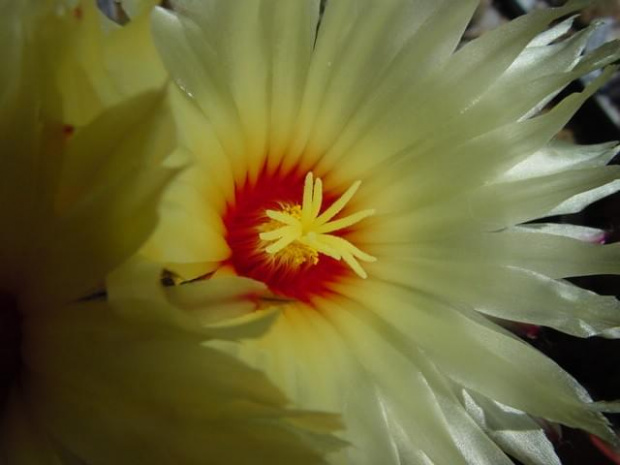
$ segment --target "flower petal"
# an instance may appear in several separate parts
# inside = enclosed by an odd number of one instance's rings
[[[538,224],[524,226],[507,231],[495,236],[501,241],[502,245],[497,247],[498,259],[508,265],[531,270],[553,278],[561,278],[602,274],[620,274],[620,244],[600,245],[599,241],[606,235],[601,231],[563,225],[558,226]],[[590,237],[589,241],[568,236],[576,233]]]
[[[319,0],[282,2],[277,0],[271,0],[263,3],[271,36],[269,47],[271,54],[271,86],[269,152],[268,159],[269,168],[273,170],[278,166],[290,142],[301,103],[308,68],[313,51],[316,29],[319,19]]]
[[[100,285],[105,274],[137,250],[153,231],[157,221],[158,201],[169,180],[179,170],[165,168],[160,164],[171,148],[166,137],[167,121],[166,113],[161,108],[161,94],[146,94],[111,110],[82,131],[76,142],[76,151],[68,154],[64,180],[69,190],[61,201],[66,213],[51,225],[39,244],[33,244],[29,258],[32,272],[30,274],[31,298],[45,298],[45,304],[83,297]],[[93,157],[83,157],[85,152]],[[90,181],[89,191],[85,190]]]
[[[398,154],[405,149],[435,139],[430,136],[436,131],[445,132],[447,124],[456,119],[467,132],[477,122],[458,118],[477,102],[514,61],[533,38],[550,22],[579,8],[579,2],[571,2],[560,9],[537,10],[533,15],[524,16],[484,35],[479,39],[468,44],[454,54],[445,65],[426,76],[423,83],[411,83],[408,91],[404,90],[385,116],[374,120],[374,126],[367,129],[363,137],[359,138],[356,144],[348,149],[352,165],[357,159],[379,161]],[[466,4],[457,13],[467,19]]]
[[[506,451],[525,465],[561,465],[558,457],[555,452],[553,445],[546,436],[539,423],[524,413],[493,401],[477,393],[463,390],[464,404],[470,413],[485,429],[492,438]]]
[[[353,294],[362,307],[370,309],[391,324],[390,334],[405,341],[413,347],[421,347],[446,374],[464,386],[514,408],[570,426],[582,428],[612,442],[615,436],[611,433],[603,416],[599,413],[586,392],[578,383],[551,360],[487,320],[468,312],[467,316],[443,305],[437,300],[424,297],[393,285],[376,283],[371,289],[359,287]],[[365,313],[372,321],[378,318],[369,313]],[[443,339],[438,339],[437,335],[443,335]]]
[[[315,431],[321,415],[311,413],[306,422],[313,427],[306,432],[298,427],[306,421],[302,412],[287,411],[283,407],[285,400],[262,375],[218,351],[201,346],[199,340],[139,322],[119,317],[104,303],[92,302],[67,307],[50,318],[46,315],[34,316],[26,321],[27,343],[24,349],[25,362],[29,368],[28,393],[33,401],[37,419],[51,432],[56,440],[83,460],[93,464],[179,463],[192,464],[204,463],[205,457],[213,464],[266,462],[273,463],[322,463],[314,446],[328,450],[341,446],[326,434]],[[330,422],[320,423],[329,430]],[[293,423],[287,424],[289,415]]]
[[[443,257],[424,256],[424,251],[419,257],[401,261],[394,258],[388,268],[380,261],[374,265],[373,272],[375,276],[409,288],[431,293],[439,299],[448,300],[458,306],[463,303],[483,313],[504,319],[552,327],[561,331],[583,337],[591,336],[620,326],[620,302],[610,296],[602,296],[575,286],[565,281],[555,280],[527,269],[520,269],[503,264],[491,265],[472,260],[457,261],[448,253]],[[407,279],[409,275],[415,275],[415,281]],[[447,279],[452,284],[447,288],[444,284]],[[477,276],[473,282],[471,276]]]
[[[243,129],[232,94],[227,85],[222,70],[217,66],[218,56],[212,45],[206,42],[188,18],[182,20],[170,11],[156,8],[152,15],[152,25],[155,43],[164,63],[183,91],[193,98],[212,126],[218,141],[229,158],[234,177],[243,180],[243,158],[245,149]],[[191,34],[202,47],[199,55],[195,50],[187,36]]]
[[[470,200],[471,211],[474,218],[489,230],[496,230],[512,225],[556,214],[577,213],[594,201],[617,191],[620,187],[618,180],[620,171],[617,167],[601,167],[603,168],[579,169],[516,181],[491,184],[480,189]],[[564,204],[566,208],[558,208]]]
[[[110,20],[100,11],[95,2],[83,2],[73,10],[60,13],[50,7],[50,11],[38,27],[47,65],[63,103],[58,109],[59,119],[70,125],[81,126],[89,123],[105,109],[118,104],[124,99],[162,86],[166,77],[163,67],[155,52],[148,28],[148,11],[146,7],[141,14],[122,27]],[[137,64],[135,58],[138,54],[141,58]]]
[[[119,314],[137,321],[143,321],[149,325],[156,324],[164,328],[180,331],[206,339],[211,338],[233,340],[258,337],[266,332],[278,316],[278,310],[257,311],[261,295],[267,293],[264,284],[249,279],[232,276],[213,277],[208,279],[185,283],[181,286],[164,287],[162,283],[163,270],[161,265],[145,260],[139,255],[133,257],[109,275],[107,279],[108,302]]]

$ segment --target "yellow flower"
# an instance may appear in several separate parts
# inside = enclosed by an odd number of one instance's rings
[[[232,273],[264,282],[270,290],[260,305],[282,311],[277,323],[266,336],[228,349],[267,372],[300,407],[343,412],[351,448],[332,457],[333,463],[375,464],[511,464],[508,454],[528,464],[552,465],[560,463],[536,417],[583,429],[611,441],[614,437],[601,412],[612,407],[592,402],[585,390],[555,363],[498,325],[490,317],[548,326],[578,336],[617,335],[620,318],[619,302],[575,287],[561,278],[579,275],[620,272],[618,245],[600,246],[591,241],[601,232],[577,226],[523,223],[551,215],[574,212],[619,188],[618,168],[604,166],[617,151],[615,144],[579,147],[552,140],[577,109],[614,71],[609,67],[582,92],[570,95],[542,115],[540,107],[573,79],[618,60],[618,42],[583,56],[591,27],[566,39],[570,18],[547,30],[549,24],[576,11],[584,2],[533,12],[455,50],[478,1],[366,0],[328,0],[321,18],[318,0],[228,0],[201,2],[176,0],[172,10],[157,9],[154,15],[155,41],[180,90],[172,90],[179,129],[195,159],[194,167],[181,175],[166,196],[163,220],[143,254],[164,264],[180,280],[200,280],[176,287],[177,298]]]
[[[45,49],[43,58],[51,71],[49,78],[60,95],[60,110],[64,123],[78,127],[88,123],[103,110],[141,92],[161,88],[167,77],[150,37],[149,28],[149,12],[156,0],[134,0],[121,2],[131,16],[129,22],[122,26],[107,18],[97,7],[97,2],[89,0],[24,0],[33,4],[34,15],[45,18],[39,24],[38,33]]]
[[[156,225],[161,193],[180,168],[166,167],[174,147],[173,129],[163,92],[142,93],[104,110],[76,133],[67,133],[65,121],[54,119],[59,109],[46,106],[59,95],[50,96],[39,33],[46,25],[31,4],[7,0],[0,3],[0,48],[4,62],[0,74],[0,211],[3,217],[0,244],[0,463],[11,465],[86,463],[90,465],[183,464],[322,463],[320,452],[338,447],[342,443],[328,435],[338,424],[333,416],[286,409],[286,399],[262,374],[227,355],[201,345],[208,339],[234,339],[256,336],[265,330],[272,318],[256,318],[234,324],[199,327],[194,318],[153,297],[155,292],[126,279],[135,275],[160,276],[161,268],[142,265],[117,268],[144,243]],[[213,307],[244,305],[243,297],[255,294],[262,286],[236,277],[228,294],[210,297]],[[113,290],[101,296],[106,279]]]
[[[611,441],[614,437],[601,412],[607,406],[592,402],[585,390],[559,366],[499,326],[490,317],[548,326],[579,336],[616,335],[620,320],[619,302],[575,287],[560,278],[595,273],[619,273],[617,245],[599,246],[590,240],[600,232],[575,226],[523,223],[540,217],[577,211],[593,200],[619,189],[618,168],[604,166],[617,150],[614,144],[580,147],[552,140],[577,109],[614,71],[608,69],[582,92],[566,97],[547,113],[539,114],[540,106],[576,77],[617,60],[617,42],[582,56],[591,28],[565,39],[570,19],[544,32],[550,23],[575,11],[583,2],[540,11],[514,21],[454,51],[477,1],[329,0],[319,24],[319,1],[222,0],[205,3],[177,0],[171,10],[157,9],[154,18],[154,35],[164,61],[183,92],[173,90],[179,128],[196,159],[194,167],[180,177],[166,197],[162,222],[143,254],[162,263],[181,280],[212,277],[177,287],[178,297],[232,273],[264,282],[270,290],[260,305],[279,308],[282,314],[268,335],[229,350],[266,371],[299,406],[343,413],[351,448],[332,457],[333,463],[375,464],[510,464],[507,453],[530,465],[560,463],[536,419],[542,418],[593,433]]]

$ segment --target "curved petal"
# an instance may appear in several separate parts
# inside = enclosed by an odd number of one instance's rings
[[[197,155],[205,182],[217,184],[211,200],[215,212],[257,176],[311,172],[337,193],[358,179],[364,183],[349,207],[377,213],[346,233],[347,240],[376,257],[364,281],[352,276],[338,277],[327,293],[303,303],[284,298],[260,300],[261,305],[278,307],[281,315],[262,337],[239,344],[208,342],[261,369],[297,403],[319,409],[342,408],[349,430],[341,436],[353,443],[353,448],[330,457],[331,463],[444,464],[510,463],[503,449],[530,463],[558,462],[530,414],[582,428],[611,440],[600,406],[592,403],[584,389],[558,366],[487,319],[482,313],[547,324],[577,335],[617,335],[618,303],[554,279],[564,273],[614,269],[611,259],[602,258],[606,249],[597,249],[591,263],[582,262],[588,247],[572,238],[535,238],[532,255],[521,251],[530,236],[513,225],[560,210],[574,209],[615,186],[617,169],[603,167],[616,149],[608,144],[584,149],[564,147],[550,140],[582,104],[615,71],[611,67],[585,91],[568,96],[549,112],[538,116],[539,107],[575,77],[617,59],[612,46],[583,55],[590,29],[563,40],[571,19],[540,35],[547,25],[586,4],[573,0],[561,8],[536,11],[454,51],[476,1],[327,1],[312,51],[317,2],[240,2],[178,0],[176,13],[158,10],[154,24],[167,62],[197,107],[186,113],[186,121],[195,120],[186,143],[200,153],[211,133],[218,139],[211,152]],[[220,294],[204,283],[192,283],[192,288],[180,286],[167,290],[187,311],[210,310],[201,291]],[[490,403],[481,416],[461,395],[464,390]],[[230,178],[230,190],[210,179],[219,175]],[[557,249],[565,246],[579,257],[561,257]],[[273,32],[277,17],[291,22]],[[501,408],[519,410],[515,418],[502,414]],[[217,303],[224,315],[230,310],[225,302]],[[526,450],[532,443],[541,448],[537,453]],[[595,234],[571,231],[582,239]],[[280,81],[285,92],[274,99]],[[282,45],[283,36],[296,43]]]
[[[124,99],[162,86],[166,78],[166,74],[153,46],[148,27],[148,14],[147,10],[122,27],[108,19],[98,8],[95,2],[87,1],[68,11],[51,10],[43,19],[37,30],[44,48],[46,63],[63,102],[57,109],[59,119],[70,125],[81,126],[89,123],[105,109],[118,104]],[[135,59],[136,54],[141,57],[138,63]]]
[[[611,296],[601,296],[573,285],[565,281],[555,280],[529,270],[500,265],[495,266],[472,262],[459,263],[444,259],[436,260],[421,258],[407,262],[394,260],[387,268],[379,261],[374,267],[374,276],[413,289],[430,293],[442,300],[447,300],[457,305],[465,304],[483,313],[504,319],[552,327],[561,331],[582,337],[589,337],[620,326],[620,302]],[[415,276],[415,280],[408,279],[407,276]],[[448,288],[445,282],[452,283]],[[471,276],[477,276],[473,282]]]
[[[48,226],[46,233],[33,245],[27,258],[30,267],[29,280],[31,305],[36,308],[38,298],[43,299],[43,306],[83,297],[101,285],[104,275],[137,251],[156,227],[159,198],[177,169],[167,169],[162,166],[163,158],[169,153],[170,141],[164,136],[163,140],[158,136],[166,133],[167,114],[161,107],[161,95],[150,94],[138,98],[113,109],[109,115],[104,115],[82,131],[76,142],[77,150],[68,154],[64,181],[68,194],[61,199],[62,214]],[[136,125],[128,127],[124,125],[133,121]],[[90,151],[93,158],[84,157]],[[128,115],[138,118],[137,122]]]
[[[609,163],[620,149],[617,143],[613,142],[586,146],[572,144],[558,140],[552,142],[509,170],[500,177],[499,181],[513,181],[532,178],[538,176],[554,174],[573,169],[602,167]]]
[[[402,93],[385,117],[377,120],[349,151],[352,161],[357,158],[374,160],[378,158],[395,156],[405,149],[435,140],[439,134],[444,135],[447,125],[455,119],[462,131],[474,126],[477,119],[460,118],[510,66],[531,40],[550,22],[579,8],[579,2],[570,2],[562,8],[541,10],[518,19],[484,35],[479,39],[468,44],[452,55],[445,65],[435,70],[421,83],[415,83]],[[467,5],[461,5],[457,13],[462,18],[467,18]]]
[[[501,228],[555,214],[568,213],[576,213],[592,202],[616,191],[620,188],[620,183],[616,182],[620,174],[618,167],[613,166],[597,168],[574,170],[517,181],[493,184],[482,188],[470,198],[471,210],[475,220],[488,230],[497,230]],[[560,205],[573,199],[577,200],[566,208],[558,209]],[[605,186],[604,191],[595,196],[586,194],[593,192]]]
[[[27,389],[37,419],[58,442],[83,460],[94,465],[149,463],[158,464],[182,463],[193,464],[204,463],[205,457],[213,464],[266,462],[273,463],[321,463],[318,450],[329,450],[340,445],[318,429],[331,430],[335,425],[330,416],[285,410],[283,396],[258,372],[213,349],[203,347],[198,339],[163,330],[159,327],[119,317],[104,303],[93,302],[74,305],[56,313],[53,318],[43,315],[30,317],[25,323],[26,339],[24,358],[28,368]]]
[[[526,414],[491,400],[477,393],[462,389],[462,395],[464,404],[468,411],[498,444],[506,451],[525,465],[561,465],[558,457],[555,452],[553,445],[546,436],[539,423]]]
[[[374,161],[374,157],[391,156],[394,151],[389,149],[393,139],[397,134],[379,130],[387,127],[398,129],[389,124],[384,126],[376,124],[395,111],[401,119],[406,117],[408,106],[401,104],[403,97],[418,87],[423,87],[427,78],[443,67],[456,47],[476,5],[476,1],[462,1],[457,3],[445,1],[441,2],[424,2],[416,6],[415,19],[411,18],[412,24],[407,28],[406,41],[383,73],[377,76],[366,96],[352,115],[331,147],[318,163],[318,170],[327,171],[342,160],[345,155],[354,154],[358,163],[366,164],[366,158]],[[368,135],[372,136],[375,131],[379,133],[374,137],[384,141],[376,147],[367,148],[369,144]],[[385,46],[395,47],[390,43]]]
[[[505,231],[497,236],[501,243],[497,248],[498,259],[503,261],[507,265],[534,271],[553,278],[561,278],[602,274],[620,274],[620,244],[600,245],[604,241],[605,233],[601,231],[563,225],[542,225],[538,224]],[[566,235],[576,233],[585,238],[578,238]]]
[[[162,59],[181,89],[196,102],[212,127],[217,138],[230,162],[234,178],[237,180],[244,179],[244,166],[245,140],[242,123],[232,94],[226,83],[223,70],[216,66],[218,59],[217,52],[190,20],[186,18],[181,19],[171,12],[157,7],[152,16],[152,24],[154,39]],[[191,34],[197,45],[193,46],[187,35]],[[202,48],[199,54],[195,49],[199,44]]]
[[[160,264],[145,260],[140,256],[135,256],[108,275],[106,282],[108,302],[119,314],[137,321],[143,321],[148,325],[156,324],[163,330],[182,331],[197,337],[234,340],[258,337],[266,333],[278,316],[277,310],[257,311],[260,304],[261,295],[266,294],[266,287],[261,283],[249,279],[232,276],[214,277],[187,283],[180,286],[165,287],[162,283],[163,268]]]
[[[390,323],[389,333],[397,340],[402,339],[413,348],[420,346],[446,374],[464,386],[505,404],[523,411],[571,426],[578,427],[611,441],[615,440],[607,425],[605,418],[600,414],[583,387],[551,360],[490,322],[474,315],[467,316],[444,305],[438,300],[428,298],[390,284],[376,284],[355,289],[355,299],[376,314],[366,313],[375,325],[380,325],[379,317]]]

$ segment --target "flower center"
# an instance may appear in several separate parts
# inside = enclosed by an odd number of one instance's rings
[[[301,241],[294,239],[282,247],[277,242],[264,248],[265,252],[272,254],[278,260],[284,262],[293,267],[298,267],[307,263],[314,265],[318,263],[319,254],[317,250]],[[283,231],[283,223],[276,219],[270,216],[271,219],[262,224],[259,228],[259,238],[266,241],[277,239],[281,241],[288,236],[292,232]],[[269,213],[275,214],[279,213],[288,216],[294,220],[300,221],[302,216],[302,210],[300,206],[296,204],[284,206],[280,212],[269,210],[265,212],[269,217]]]
[[[346,239],[330,233],[345,229],[374,214],[374,210],[370,209],[364,210],[333,221],[334,217],[339,214],[351,199],[362,182],[357,181],[337,200],[321,214],[323,193],[321,180],[317,178],[313,184],[313,173],[308,173],[305,180],[302,205],[285,206],[281,211],[266,210],[266,214],[271,220],[265,225],[268,230],[259,234],[261,240],[275,242],[265,247],[266,252],[280,258],[293,265],[299,265],[309,262],[313,265],[317,265],[319,253],[337,260],[343,260],[359,277],[366,278],[367,274],[359,264],[359,260],[370,262],[375,261],[375,258],[363,252]],[[281,226],[274,228],[274,222]]]
[[[4,408],[4,403],[6,399],[13,381],[18,373],[21,362],[20,354],[21,344],[21,317],[15,299],[9,294],[0,292],[0,408]]]
[[[321,180],[309,173],[302,179],[297,172],[284,175],[262,173],[254,184],[247,183],[237,190],[234,204],[230,205],[223,219],[227,230],[227,241],[232,251],[230,262],[238,274],[262,281],[277,295],[309,302],[315,297],[332,292],[333,284],[353,272],[362,278],[368,277],[360,262],[372,262],[376,259],[356,247],[347,237],[357,228],[362,220],[375,213],[369,209],[346,215],[341,215],[360,186],[360,181],[356,182],[339,197],[328,191],[324,191]]]

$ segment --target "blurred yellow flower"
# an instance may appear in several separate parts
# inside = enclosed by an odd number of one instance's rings
[[[131,278],[137,273],[160,278],[161,267],[118,268],[143,244],[156,226],[161,194],[180,167],[166,167],[175,141],[166,99],[162,91],[142,92],[115,105],[109,101],[76,131],[59,119],[63,101],[47,78],[45,33],[48,4],[0,1],[0,49],[4,63],[0,71],[0,210],[3,216],[0,243],[0,463],[8,465],[53,464],[126,465],[147,464],[185,464],[322,463],[322,452],[341,446],[328,432],[339,426],[334,416],[286,409],[287,400],[262,374],[221,352],[201,346],[205,340],[255,337],[266,329],[273,317],[257,318],[230,325],[200,327],[192,317],[153,297],[156,293]],[[262,288],[259,284],[238,279],[229,293],[211,297],[214,308],[233,305]],[[106,278],[114,290],[103,295]]]
[[[548,26],[578,10],[586,2],[572,1],[560,8],[535,11],[456,49],[478,1],[385,0],[329,0],[321,17],[319,0],[217,0],[206,2],[175,0],[171,10],[155,9],[154,36],[164,62],[179,86],[171,92],[180,133],[196,160],[165,195],[162,222],[142,254],[163,264],[179,281],[195,281],[174,288],[177,300],[232,273],[262,282],[270,288],[259,305],[280,308],[281,316],[267,336],[228,349],[268,373],[298,406],[343,413],[351,447],[331,457],[332,463],[375,464],[511,464],[507,454],[527,464],[551,465],[560,463],[536,418],[581,428],[611,441],[615,438],[600,411],[613,407],[592,402],[585,390],[560,367],[495,323],[490,317],[548,326],[579,336],[618,335],[620,306],[616,300],[577,288],[561,278],[596,273],[620,273],[619,247],[594,244],[601,231],[567,225],[523,223],[552,215],[573,212],[619,188],[618,168],[604,166],[617,151],[615,144],[579,147],[552,140],[581,105],[614,71],[609,67],[582,92],[570,95],[544,114],[540,108],[573,79],[618,60],[618,42],[585,55],[583,51],[592,27],[565,38],[572,19]]]
[[[62,112],[63,123],[79,127],[88,123],[103,110],[141,92],[161,88],[167,77],[151,39],[149,28],[149,12],[156,0],[126,0],[120,3],[130,13],[130,21],[122,26],[106,17],[97,7],[97,0],[24,0],[34,5],[35,16],[44,17],[44,21],[40,21],[37,33],[42,43],[43,52],[40,60],[46,62],[50,70],[49,80],[53,83],[60,98],[49,106],[62,106],[56,110]]]

